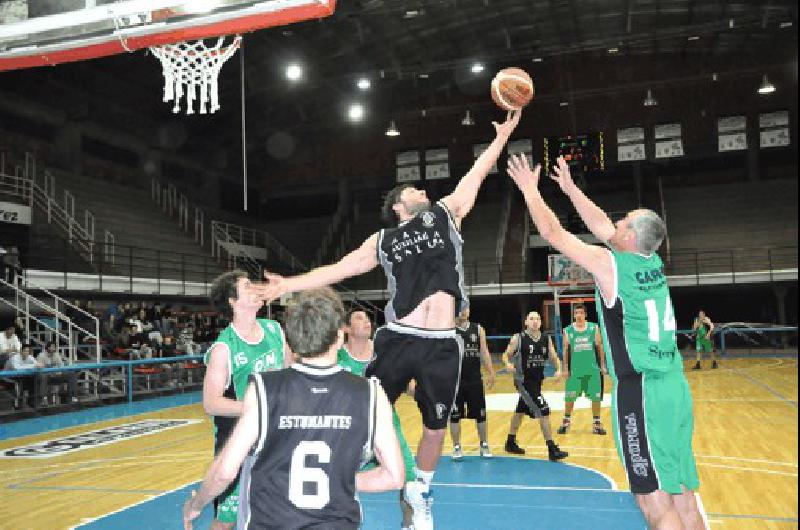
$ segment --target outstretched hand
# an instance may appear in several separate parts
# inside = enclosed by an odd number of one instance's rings
[[[522,192],[524,193],[526,190],[538,188],[541,170],[541,165],[537,164],[532,171],[525,154],[517,154],[509,157],[508,164],[508,173]]]
[[[497,136],[503,136],[507,139],[517,126],[521,118],[522,110],[521,109],[513,111],[509,111],[505,122],[501,124],[497,122],[491,122],[495,128]]]
[[[550,173],[550,178],[556,182],[564,193],[568,193],[576,187],[571,175],[571,173],[568,165],[563,157],[558,157],[557,164],[553,166],[554,173]]]
[[[279,275],[265,271],[264,276],[268,283],[258,285],[259,296],[264,302],[269,303],[285,294],[288,290],[286,285],[285,278]]]

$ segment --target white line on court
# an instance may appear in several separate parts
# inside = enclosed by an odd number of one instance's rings
[[[534,491],[566,491],[589,492],[614,493],[629,493],[629,491],[615,489],[597,488],[572,487],[560,486],[537,486],[515,485],[493,484],[478,484],[456,483],[443,483],[433,482],[432,485],[438,487],[470,488],[471,489],[498,489]]]
[[[176,488],[156,495],[148,495],[145,499],[125,506],[116,510],[107,513],[103,515],[91,518],[85,518],[77,525],[68,528],[68,530],[77,530],[83,526],[121,512],[134,507],[145,503],[156,498],[169,494],[170,494],[187,487],[198,482],[199,481],[192,481]]]

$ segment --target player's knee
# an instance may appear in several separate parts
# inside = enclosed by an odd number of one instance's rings
[[[476,418],[477,423],[485,423],[487,419],[486,411],[485,409],[481,409]]]

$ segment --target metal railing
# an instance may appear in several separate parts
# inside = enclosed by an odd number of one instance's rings
[[[748,272],[763,271],[768,273],[770,281],[774,281],[776,272],[784,270],[797,269],[798,255],[797,246],[780,246],[778,247],[723,249],[719,250],[682,250],[672,249],[669,256],[669,261],[665,262],[665,269],[668,275],[694,277],[698,286],[702,275],[717,274],[726,276],[729,283],[738,284]]]
[[[92,341],[95,346],[96,361],[100,360],[101,356],[99,320],[91,314],[44,288],[30,282],[23,276],[18,276],[19,283],[28,290],[36,292],[36,296],[0,278],[0,286],[9,288],[14,295],[13,300],[4,296],[0,296],[0,301],[22,315],[24,319],[25,335],[29,337],[39,334],[45,339],[40,342],[55,341],[60,351],[64,349],[61,345],[62,340],[66,342],[66,347],[70,361],[75,362],[77,358],[77,345],[80,334],[84,335],[84,342]],[[77,323],[67,313],[80,317],[89,324],[85,327]],[[39,325],[38,329],[32,329],[31,324]],[[94,328],[91,332],[87,327]]]
[[[291,274],[305,271],[309,269],[281,243],[270,234],[262,230],[253,229],[230,223],[213,220],[211,224],[212,242],[212,257],[223,257],[220,252],[223,248],[220,242],[230,242],[241,245],[266,249],[269,261],[275,265],[275,258],[285,271]],[[250,256],[254,260],[258,259],[254,256]]]

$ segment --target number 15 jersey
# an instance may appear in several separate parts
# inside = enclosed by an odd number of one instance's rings
[[[259,403],[259,434],[255,446],[243,465],[240,484],[240,498],[237,528],[286,530],[299,529],[358,529],[361,522],[361,508],[356,496],[355,477],[361,465],[372,453],[376,408],[377,380],[361,378],[344,370],[339,366],[317,367],[304,364],[296,364],[285,370],[253,375]]]

